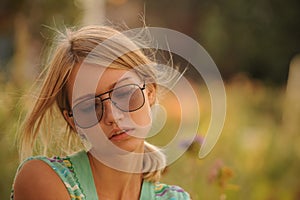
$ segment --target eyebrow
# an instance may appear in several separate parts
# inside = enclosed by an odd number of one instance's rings
[[[97,96],[98,96],[102,94],[95,95],[95,93],[91,93],[81,96],[74,100],[74,105],[75,105],[85,100],[90,99]],[[124,77],[126,78],[122,78],[122,79],[117,81],[114,83],[113,83],[110,85],[109,86],[110,89],[108,91],[101,93],[104,94],[107,92],[112,91],[110,90],[114,88],[116,84],[127,80],[129,79],[133,79],[133,77]]]

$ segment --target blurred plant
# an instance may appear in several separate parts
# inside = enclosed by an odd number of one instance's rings
[[[229,181],[234,175],[234,173],[232,169],[225,165],[223,161],[221,159],[217,159],[210,170],[210,171],[208,175],[208,182],[212,184],[217,184],[220,190],[220,200],[225,200],[227,197],[225,192],[227,191],[225,190],[238,190],[239,188],[239,186],[234,184],[229,183]]]
[[[190,143],[191,139],[188,139],[184,140],[180,143],[180,147],[186,149],[187,147],[187,153],[190,155],[194,156],[198,156],[198,154],[204,139],[202,135],[197,134],[192,141],[192,143]]]

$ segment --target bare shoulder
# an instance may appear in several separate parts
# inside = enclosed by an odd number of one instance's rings
[[[31,200],[40,199],[48,200],[57,199],[70,199],[69,195],[63,183],[59,177],[51,167],[44,162],[40,160],[30,160],[25,163],[17,174],[14,185],[14,199],[17,200],[33,199]]]

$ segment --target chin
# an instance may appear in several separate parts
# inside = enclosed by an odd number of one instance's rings
[[[144,139],[134,138],[130,138],[130,139],[122,141],[112,141],[113,144],[125,151],[130,152],[143,153],[144,151]]]

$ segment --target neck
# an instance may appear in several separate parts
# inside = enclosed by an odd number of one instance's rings
[[[123,172],[109,167],[99,161],[95,158],[88,152],[88,155],[93,175],[95,184],[97,191],[99,199],[139,199],[141,189],[142,185],[142,173],[133,173]],[[131,164],[136,165],[141,165],[141,161],[136,161]]]

